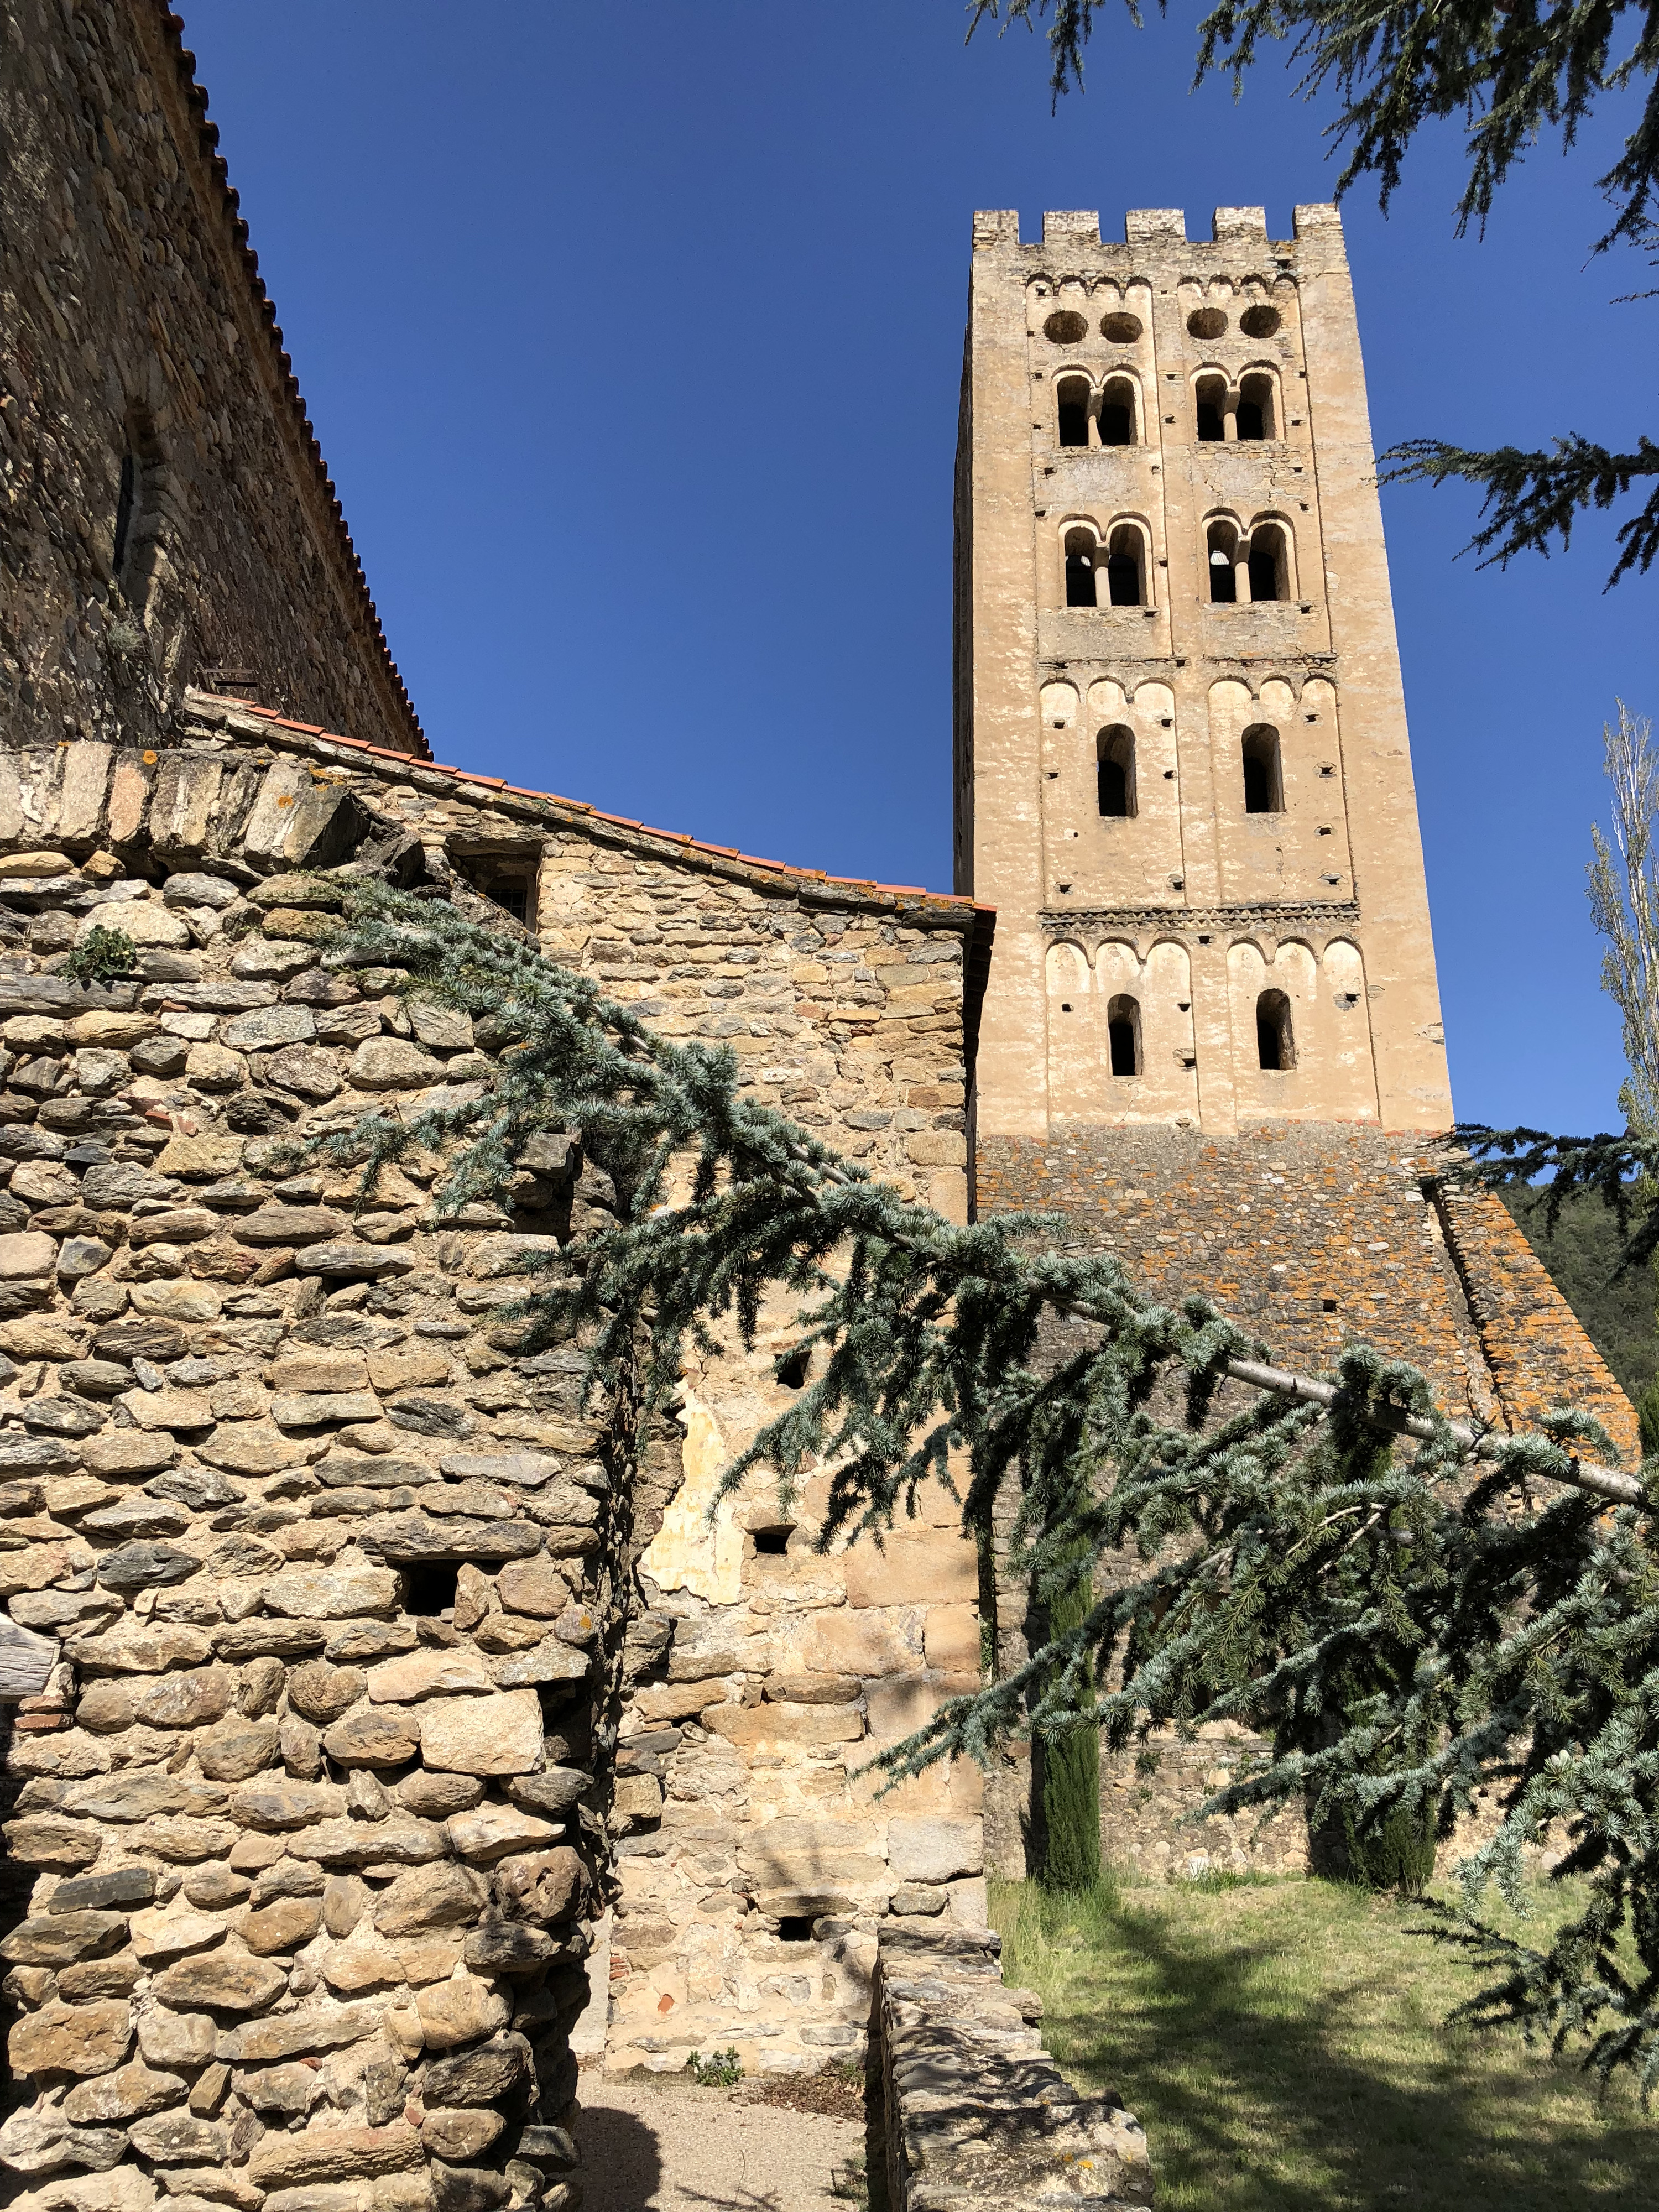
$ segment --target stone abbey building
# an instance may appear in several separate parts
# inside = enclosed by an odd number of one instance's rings
[[[365,1212],[349,1176],[293,1170],[285,1140],[487,1082],[491,1040],[381,971],[324,965],[334,870],[377,871],[538,939],[671,1036],[729,1042],[753,1093],[949,1215],[1042,1205],[1161,1290],[1201,1281],[1304,1368],[1358,1336],[1417,1358],[1455,1407],[1516,1423],[1572,1396],[1634,1448],[1632,1414],[1500,1206],[1443,1188],[1433,1142],[1451,1113],[1354,312],[1334,211],[1301,209],[1289,242],[1239,209],[1191,244],[1178,213],[1132,212],[1120,244],[1091,216],[976,217],[957,481],[956,890],[934,895],[781,866],[434,762],[388,655],[173,15],[155,0],[16,0],[0,74],[0,1589],[12,1686],[6,1756],[3,1990],[15,2094],[0,2154],[27,2212],[417,2212],[579,2203],[571,2122],[579,2058],[666,2071],[731,2044],[750,2071],[807,2069],[862,2051],[882,1931],[982,1925],[986,1865],[1019,1865],[1021,1768],[940,1773],[878,1797],[862,1765],[1021,1640],[1022,1595],[980,1565],[941,1497],[928,1523],[826,1559],[760,1482],[707,1517],[720,1470],[789,1389],[787,1309],[769,1316],[755,1352],[695,1361],[668,1428],[636,1437],[626,1407],[582,1403],[576,1353],[518,1353],[514,1263],[591,1228],[621,1202],[601,1164],[554,1144],[527,1162],[508,1211],[434,1215],[430,1172],[392,1176]],[[1156,1778],[1108,1775],[1107,1848],[1155,1863],[1191,1846],[1170,1825],[1230,1747],[1171,1745]],[[64,961],[98,925],[134,939],[136,977],[84,986]],[[1212,1852],[1293,1851],[1293,1836],[1212,1835]]]

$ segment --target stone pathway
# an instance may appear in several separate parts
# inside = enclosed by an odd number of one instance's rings
[[[830,2191],[833,2172],[864,2156],[862,2124],[744,2100],[744,2091],[699,2089],[676,2081],[667,2085],[638,2075],[608,2077],[584,2069],[579,2088],[585,2212],[855,2212],[863,2195],[837,2197]]]

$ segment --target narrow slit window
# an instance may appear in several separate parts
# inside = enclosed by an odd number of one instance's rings
[[[1087,380],[1079,378],[1066,378],[1060,382],[1057,392],[1058,429],[1060,445],[1063,447],[1087,447],[1091,390]]]
[[[134,537],[134,528],[138,514],[142,467],[137,455],[130,450],[125,453],[121,465],[112,552],[112,565],[118,582],[123,580]]]
[[[1098,811],[1101,817],[1131,818],[1137,813],[1135,783],[1135,743],[1133,732],[1125,726],[1114,726],[1100,732],[1097,738]]]
[[[1242,745],[1245,811],[1249,813],[1276,813],[1284,810],[1279,732],[1270,726],[1256,725],[1244,731]]]
[[[1127,995],[1115,995],[1108,1002],[1108,1030],[1111,1073],[1114,1078],[1135,1078],[1142,1073],[1140,1018],[1139,1002]]]
[[[1288,1072],[1296,1066],[1291,1005],[1283,991],[1269,990],[1260,994],[1255,1006],[1259,1066],[1266,1072]]]

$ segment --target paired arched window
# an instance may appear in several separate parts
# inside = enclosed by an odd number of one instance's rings
[[[1128,374],[1109,375],[1097,396],[1086,375],[1062,376],[1056,388],[1058,440],[1061,447],[1126,447],[1138,443],[1136,385]]]
[[[1291,1004],[1285,994],[1275,988],[1261,992],[1256,1000],[1256,1023],[1259,1066],[1265,1072],[1289,1072],[1296,1064]]]
[[[1111,1074],[1115,1078],[1134,1078],[1142,1073],[1140,1008],[1138,1000],[1126,994],[1113,995],[1108,1004],[1108,1031]]]
[[[1244,533],[1229,519],[1217,518],[1206,525],[1205,557],[1210,603],[1222,605],[1285,601],[1295,597],[1294,571],[1288,529],[1278,520],[1261,520]]]
[[[1283,811],[1283,790],[1279,733],[1273,726],[1259,723],[1246,729],[1242,738],[1243,771],[1245,811],[1249,813],[1274,813]]]
[[[1132,522],[1113,525],[1103,546],[1091,528],[1078,526],[1066,532],[1064,543],[1066,605],[1069,607],[1134,607],[1146,605],[1146,547],[1141,530]]]
[[[1126,726],[1117,725],[1101,730],[1097,738],[1098,814],[1108,818],[1133,817],[1138,812],[1135,775],[1135,741],[1133,731]]]
[[[1200,442],[1272,440],[1279,435],[1275,381],[1267,370],[1246,371],[1235,388],[1224,373],[1212,370],[1201,373],[1194,383],[1196,433]]]

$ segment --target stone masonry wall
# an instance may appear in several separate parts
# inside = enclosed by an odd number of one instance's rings
[[[425,752],[419,726],[389,654],[240,221],[176,17],[155,0],[17,0],[0,33],[0,726],[12,744],[85,735],[151,744],[170,726],[184,688],[215,665],[249,678],[265,702],[328,720],[403,752]]]
[[[600,1805],[615,1853],[611,2063],[678,2068],[690,2048],[737,2045],[751,2069],[814,2067],[862,2047],[877,1923],[898,1892],[917,1910],[983,1921],[978,1772],[933,1778],[879,1801],[853,1770],[977,1675],[976,1565],[941,1493],[927,1523],[840,1558],[817,1559],[811,1538],[822,1484],[811,1483],[789,1528],[763,1479],[703,1524],[720,1468],[802,1378],[775,1372],[793,1337],[787,1307],[767,1314],[756,1352],[692,1363],[678,1421],[641,1442],[614,1567],[629,1590],[620,1695],[595,1723],[595,1770],[615,1774]],[[265,866],[340,857],[351,842],[465,898],[469,878],[521,895],[550,953],[593,975],[665,1034],[728,1042],[750,1095],[781,1108],[896,1184],[961,1218],[965,1209],[963,1043],[963,951],[978,923],[969,903],[836,884],[611,821],[590,809],[401,759],[229,702],[191,696],[185,743],[150,763],[92,745],[0,765],[0,823],[79,823],[103,806],[124,836],[136,818],[170,865],[198,866],[232,835]]]
[[[51,848],[15,837],[0,857],[0,1148],[9,1182],[0,1202],[0,1589],[13,1619],[64,1640],[57,1679],[15,1721],[7,1851],[37,1874],[27,1917],[4,1938],[11,2066],[33,2094],[0,2133],[29,2212],[211,2201],[291,2212],[574,2203],[568,2027],[586,1997],[584,1958],[604,1851],[591,1713],[621,1607],[611,1570],[626,1498],[624,1441],[601,1407],[580,1413],[577,1352],[515,1359],[516,1329],[495,1322],[517,1255],[568,1231],[610,1194],[565,1148],[514,1219],[485,1208],[441,1226],[430,1213],[431,1159],[397,1173],[363,1211],[350,1178],[284,1160],[289,1136],[461,1092],[490,1071],[463,1017],[398,1000],[392,971],[331,974],[316,959],[331,894],[233,836],[173,867],[140,828],[112,851],[109,807],[89,833]],[[124,929],[141,949],[141,980],[99,989],[62,974],[66,948],[95,925]]]
[[[994,1932],[938,1934],[898,1920],[883,1935],[872,2018],[871,2072],[876,2120],[869,2166],[874,2212],[1021,2212],[1050,2203],[1076,2209],[1152,2204],[1155,2191],[1146,2138],[1136,2119],[1115,2095],[1085,2098],[1064,2080],[1044,2049],[1036,2027],[1042,2004],[1032,1992],[1003,1988],[998,1965],[1001,1941]]]
[[[1030,1208],[1062,1213],[1067,1242],[1115,1253],[1142,1290],[1172,1302],[1195,1287],[1262,1337],[1279,1362],[1305,1372],[1326,1372],[1346,1342],[1364,1341],[1420,1365],[1453,1415],[1522,1425],[1564,1401],[1592,1410],[1630,1459],[1640,1458],[1635,1414],[1501,1202],[1486,1194],[1449,1192],[1437,1181],[1444,1160],[1419,1138],[1343,1125],[1275,1123],[1227,1138],[1186,1130],[1058,1128],[1047,1140],[979,1137],[975,1181],[981,1212]],[[1291,1869],[1306,1864],[1306,1826],[1296,1810],[1189,1820],[1192,1809],[1262,1745],[1243,1730],[1215,1725],[1187,1741],[1167,1730],[1140,1749],[1102,1757],[1102,1844],[1109,1858],[1153,1877],[1186,1868]],[[1024,1746],[1012,1745],[991,1775],[987,1810],[988,1863],[1004,1871],[1024,1872],[1030,1765]],[[1016,1665],[1025,1656],[1025,1591],[1003,1577],[996,1592],[1000,1663]]]

